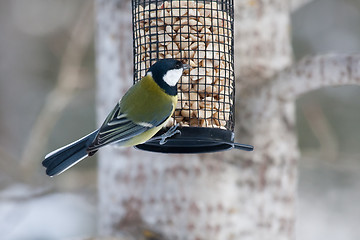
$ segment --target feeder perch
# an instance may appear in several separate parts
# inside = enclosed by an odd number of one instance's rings
[[[160,132],[152,139],[143,144],[137,145],[136,148],[155,152],[174,153],[197,153],[212,152],[235,148],[251,151],[254,147],[247,145],[234,143],[234,99],[235,95],[234,76],[233,0],[216,1],[194,0],[132,0],[134,52],[134,84],[146,74],[147,69],[159,59],[168,58],[175,58],[183,61],[192,67],[189,71],[185,72],[178,85],[178,103],[174,114],[168,123],[167,128],[179,123],[181,133],[169,138],[165,144],[161,144],[156,136],[163,134],[166,130]]]

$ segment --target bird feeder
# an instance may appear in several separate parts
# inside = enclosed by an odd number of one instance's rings
[[[150,66],[160,59],[173,58],[181,60],[192,67],[189,71],[185,72],[178,84],[178,103],[174,114],[168,123],[167,128],[178,123],[181,133],[171,138],[164,144],[160,144],[156,137],[143,144],[137,145],[139,149],[157,152],[174,153],[198,153],[219,151],[229,149],[234,147],[245,150],[252,150],[252,146],[234,143],[234,75],[233,0],[220,1],[194,0],[132,0],[134,52],[134,83],[140,80],[146,73]],[[166,129],[156,134],[161,136]]]

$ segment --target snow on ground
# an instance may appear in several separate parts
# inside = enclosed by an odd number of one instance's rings
[[[39,194],[42,190],[34,190],[28,187],[21,185],[14,185],[0,192],[0,231],[1,239],[6,240],[37,240],[79,239],[90,236],[94,236],[96,232],[96,206],[90,203],[83,197],[69,193],[55,193],[44,195]]]
[[[296,239],[305,240],[316,240],[320,239],[333,240],[356,240],[360,239],[360,230],[359,226],[360,220],[360,184],[360,156],[349,157],[342,157],[332,163],[325,160],[320,160],[316,158],[302,158],[300,162],[298,202],[298,210],[297,208],[298,217],[296,227],[297,235]]]

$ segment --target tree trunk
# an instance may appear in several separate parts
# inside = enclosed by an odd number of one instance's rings
[[[287,0],[260,1],[239,1],[235,0],[235,65],[237,81],[236,86],[236,141],[255,145],[255,152],[230,151],[212,154],[190,155],[171,155],[150,153],[127,148],[118,149],[108,148],[99,152],[99,235],[119,235],[124,232],[141,234],[141,229],[145,228],[160,232],[168,239],[294,239],[294,209],[296,196],[297,164],[299,154],[296,141],[294,104],[297,96],[307,91],[323,86],[348,83],[359,84],[360,74],[356,67],[359,62],[359,56],[326,56],[307,59],[292,67],[292,51],[290,43],[290,5]],[[132,83],[132,56],[131,5],[129,0],[96,0],[98,32],[97,41],[98,97],[99,124]],[[295,8],[307,0],[298,0],[291,7]]]

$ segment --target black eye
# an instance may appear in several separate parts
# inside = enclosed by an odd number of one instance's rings
[[[182,64],[178,62],[177,64],[176,62],[175,69],[179,69],[183,66],[181,66]]]

